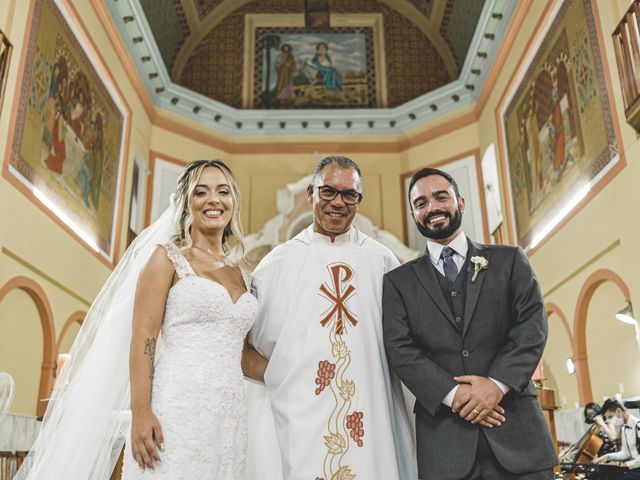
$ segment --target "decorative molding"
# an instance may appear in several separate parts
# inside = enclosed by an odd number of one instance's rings
[[[120,60],[129,80],[131,83],[149,119],[153,121],[157,116],[154,104],[143,82],[140,77],[140,73],[134,64],[125,46],[122,41],[119,33],[111,19],[110,15],[105,6],[103,0],[90,0],[92,6],[112,45],[119,60]]]
[[[517,3],[517,8],[513,14],[512,18],[507,30],[502,39],[501,46],[487,75],[480,94],[477,99],[474,112],[478,118],[484,109],[489,98],[494,90],[495,84],[502,70],[507,57],[512,50],[515,39],[520,34],[522,25],[530,8],[531,0],[525,1],[522,0]]]
[[[545,304],[545,309],[548,316],[552,314],[557,315],[560,319],[566,331],[569,340],[571,345],[571,349],[572,355],[574,354],[573,347],[573,337],[572,333],[571,328],[564,312],[555,303],[549,302]]]
[[[595,292],[600,285],[607,281],[613,282],[619,289],[626,300],[630,300],[630,292],[628,287],[619,275],[608,269],[601,269],[592,273],[585,281],[578,296],[575,311],[573,330],[573,341],[574,360],[578,382],[579,394],[579,401],[583,405],[593,400],[593,395],[589,371],[586,338],[586,329],[587,315],[590,302]]]
[[[487,0],[459,78],[451,83],[397,107],[389,109],[366,109],[281,111],[238,110],[173,83],[163,61],[138,0],[123,0],[116,2],[108,2],[106,6],[118,31],[136,66],[146,90],[156,106],[175,113],[223,133],[241,137],[246,136],[312,135],[393,134],[405,133],[420,125],[475,102],[518,3],[506,0]],[[133,17],[134,21],[124,24],[124,17]],[[287,122],[284,130],[280,127],[280,122]],[[217,14],[218,7],[208,15]],[[134,38],[143,40],[133,44]],[[486,33],[492,34],[491,38],[484,37]],[[148,77],[153,73],[158,74],[153,78]],[[142,57],[149,60],[142,63]],[[438,110],[431,109],[434,104]]]
[[[88,307],[91,305],[91,302],[55,279],[24,259],[14,252],[5,247],[1,247],[0,252],[13,260],[56,287]]]

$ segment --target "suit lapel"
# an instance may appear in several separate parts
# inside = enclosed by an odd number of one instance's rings
[[[474,270],[474,263],[470,261],[468,265],[467,276],[467,281],[465,297],[464,319],[463,328],[463,337],[466,333],[474,312],[482,287],[486,274],[486,270],[478,273],[475,282],[472,281]],[[491,252],[485,249],[480,245],[468,239],[468,243],[469,247],[467,255],[470,258],[477,256],[483,257],[489,261],[489,269],[491,264],[490,261]]]
[[[453,315],[447,303],[437,278],[436,275],[436,271],[431,262],[428,252],[416,262],[411,265],[423,287],[436,305],[446,317],[453,326],[457,329]]]

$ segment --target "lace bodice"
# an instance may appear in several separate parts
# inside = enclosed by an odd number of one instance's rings
[[[235,303],[223,285],[208,278],[197,276],[180,250],[174,244],[166,244],[165,248],[179,278],[168,293],[158,350],[152,392],[152,407],[161,424],[165,439],[165,450],[161,455],[162,461],[153,473],[145,472],[141,477],[136,464],[125,468],[124,479],[143,478],[201,478],[232,479],[243,478],[247,436],[247,410],[242,379],[241,358],[244,339],[257,314],[257,299],[248,291],[242,294]],[[249,285],[247,275],[243,272],[245,284]]]

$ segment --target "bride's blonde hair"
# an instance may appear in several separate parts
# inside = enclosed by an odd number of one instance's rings
[[[191,207],[191,199],[198,181],[203,170],[208,167],[213,167],[219,169],[225,177],[230,187],[233,204],[233,210],[230,222],[224,229],[222,239],[222,247],[225,254],[229,254],[232,249],[237,246],[244,253],[244,247],[243,243],[244,235],[241,224],[241,214],[240,191],[237,183],[229,167],[220,160],[196,160],[188,164],[178,180],[176,189],[173,194],[171,200],[176,207],[176,215],[175,219],[176,233],[172,240],[180,247],[191,247],[192,243],[191,232],[193,221],[193,215]]]

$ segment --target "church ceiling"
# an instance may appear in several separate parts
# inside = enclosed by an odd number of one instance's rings
[[[298,14],[304,12],[304,0],[255,0],[251,1],[199,0],[139,0],[165,66],[173,82],[215,100],[236,108],[242,108],[243,56],[242,48],[245,32],[245,16],[253,14]],[[385,58],[387,77],[387,101],[384,107],[395,107],[456,80],[460,73],[484,5],[484,0],[330,0],[331,14],[381,14],[383,18]]]
[[[283,19],[283,25],[291,25],[291,19],[304,20],[305,0],[120,0],[106,4],[155,104],[230,133],[246,134],[285,133],[277,130],[296,128],[286,134],[345,133],[344,124],[350,131],[397,132],[413,127],[416,120],[425,121],[474,102],[515,8],[515,2],[508,0],[328,0],[331,16],[331,30],[304,30],[304,22],[297,26],[248,28],[255,19]],[[312,56],[326,38],[337,38],[341,35],[363,36],[360,46],[349,52],[346,41],[328,39],[329,70],[335,60],[342,96],[329,96],[328,80],[320,66],[308,73]],[[292,46],[292,72],[288,78],[289,96],[280,95],[284,87],[277,87],[276,68],[288,41]],[[351,70],[339,71],[338,61],[359,65],[358,76]],[[377,19],[371,27],[353,27],[355,19]],[[299,38],[317,35],[312,51]],[[265,38],[277,39],[275,45],[264,47]]]

